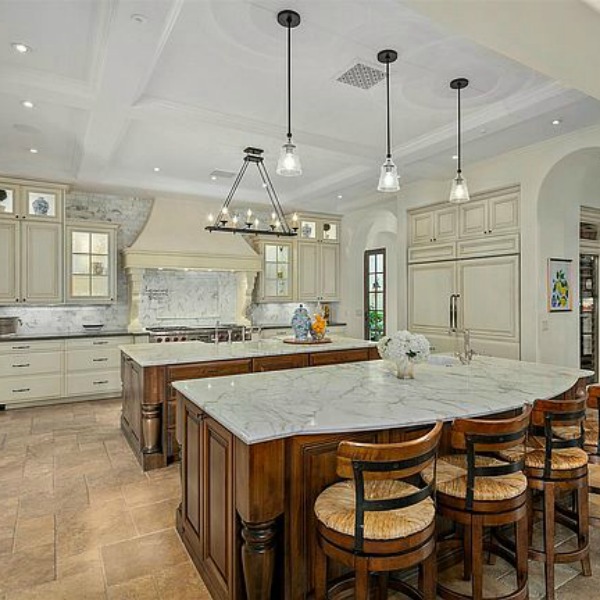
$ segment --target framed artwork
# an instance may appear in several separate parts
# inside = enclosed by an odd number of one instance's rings
[[[572,260],[568,259],[548,258],[547,283],[547,294],[548,312],[567,312],[572,311],[573,299],[573,285]]]

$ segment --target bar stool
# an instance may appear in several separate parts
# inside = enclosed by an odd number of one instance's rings
[[[500,451],[517,448],[523,457],[532,406],[526,405],[520,414],[514,418],[493,420],[473,419],[457,419],[451,427],[451,446],[462,453],[442,456],[438,459],[437,474],[437,504],[438,514],[462,526],[463,537],[456,532],[438,542],[438,554],[445,548],[462,548],[464,552],[463,574],[465,580],[472,579],[471,595],[467,596],[439,583],[436,591],[443,599],[454,600],[471,598],[478,600],[483,599],[483,558],[485,545],[490,553],[501,556],[516,569],[517,589],[503,600],[525,600],[528,596],[528,551],[527,480],[523,470],[523,461],[506,462],[490,454]],[[513,552],[503,545],[484,543],[484,527],[495,528],[512,524],[515,530],[515,546]],[[426,480],[434,474],[429,468],[424,475]]]
[[[354,587],[356,600],[366,600],[369,596],[369,573],[378,573],[379,599],[386,599],[388,585],[414,598],[435,600],[436,576],[434,482],[425,483],[421,476],[423,470],[434,464],[443,425],[438,422],[426,435],[414,440],[393,444],[369,444],[341,442],[337,452],[337,474],[345,480],[329,486],[317,498],[314,509],[317,520],[318,547],[315,568],[315,600],[324,600],[339,591],[345,591],[348,581],[343,581],[333,586],[328,594],[327,569],[328,558],[355,570]],[[405,582],[388,580],[388,572],[413,567],[420,566],[420,592]],[[406,482],[409,477],[416,485]]]
[[[567,563],[581,561],[583,576],[591,576],[589,552],[588,461],[588,457],[583,448],[583,424],[585,417],[585,397],[573,400],[539,400],[535,402],[532,418],[531,433],[525,455],[525,471],[527,475],[529,490],[543,494],[543,532],[544,550],[529,547],[529,557],[533,560],[545,562],[545,583],[547,600],[555,600],[554,565],[558,563]],[[557,520],[578,534],[578,545],[575,551],[557,552],[555,548],[555,524]],[[562,493],[574,495],[574,510],[570,511],[563,507],[556,507],[557,496]],[[579,436],[569,439],[559,439],[556,430],[565,427],[575,427],[579,432]],[[499,455],[509,460],[522,460],[523,456],[507,450]],[[531,518],[533,523],[533,506],[530,506]]]

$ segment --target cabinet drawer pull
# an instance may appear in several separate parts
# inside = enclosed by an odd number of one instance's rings
[[[101,380],[97,381],[93,381],[94,386],[95,385],[100,385],[107,384],[110,382],[107,380]]]
[[[108,358],[96,358],[92,359],[92,362],[104,362],[108,361]]]
[[[27,392],[31,391],[30,388],[21,388],[17,389],[13,389],[12,392],[15,393],[20,393]]]
[[[95,341],[94,340],[93,345],[104,345],[108,344],[108,341]]]
[[[21,364],[13,364],[12,367],[15,368],[21,368],[30,367],[30,363],[23,363]]]
[[[12,349],[15,350],[23,350],[28,349],[31,347],[28,345],[24,345],[20,346],[12,346]]]

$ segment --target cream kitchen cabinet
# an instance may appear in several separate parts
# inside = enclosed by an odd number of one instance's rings
[[[0,190],[4,191],[0,206],[0,304],[21,303],[32,303],[54,304],[63,302],[63,219],[65,186],[60,186],[20,180],[0,180]]]
[[[258,300],[262,302],[288,302],[293,301],[295,296],[293,271],[294,265],[294,246],[293,242],[281,241],[273,242],[262,240],[258,241],[259,251],[262,258],[262,271],[259,276],[259,285]]]
[[[86,304],[109,304],[116,301],[116,283],[117,261],[116,243],[117,225],[102,223],[93,223],[69,222],[66,226],[66,297],[67,303]]]
[[[318,243],[299,241],[297,245],[298,266],[297,273],[298,282],[297,287],[298,292],[297,299],[303,301],[339,301],[340,275],[339,265],[340,261],[339,244]]]
[[[437,242],[446,242],[454,240],[457,236],[457,231],[458,211],[456,207],[446,205],[439,208],[421,210],[409,213],[409,233],[410,245],[429,244]]]
[[[414,264],[409,266],[408,286],[409,290],[409,330],[425,334],[438,351],[452,351],[462,348],[461,334],[453,334],[453,330],[461,331],[467,329],[471,332],[473,349],[489,355],[520,359],[520,293],[519,289],[520,273],[518,255],[496,257],[425,264]]]
[[[341,235],[341,221],[337,218],[326,215],[307,214],[298,214],[297,225],[298,226],[297,237],[298,241],[310,242],[339,243]],[[293,223],[292,216],[285,217],[291,225]]]
[[[459,205],[459,238],[506,234],[518,231],[520,222],[519,207],[519,194],[517,189],[499,193],[491,192],[482,199]]]

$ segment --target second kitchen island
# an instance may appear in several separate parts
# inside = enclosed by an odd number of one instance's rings
[[[331,343],[302,345],[288,344],[279,339],[213,344],[198,342],[182,342],[166,344],[151,343],[121,346],[121,366],[123,386],[123,404],[121,428],[143,469],[148,470],[164,467],[170,462],[179,458],[179,446],[176,439],[176,398],[172,382],[184,380],[329,365],[380,359],[374,342],[342,337],[333,337]]]

